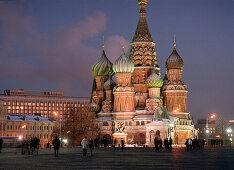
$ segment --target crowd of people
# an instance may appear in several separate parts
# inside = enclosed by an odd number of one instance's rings
[[[164,145],[165,150],[172,150],[172,141],[171,136],[169,139],[167,138],[164,139],[164,141],[163,143],[161,138],[157,139],[159,138],[155,137],[154,142],[155,147],[155,151],[162,151]]]
[[[193,139],[189,138],[190,139],[187,139],[185,143],[186,147],[187,152],[188,151],[195,150],[203,149],[205,144],[205,139],[196,139],[198,138]]]
[[[36,151],[37,156],[38,155],[38,151],[40,143],[40,139],[36,137],[32,138],[28,140],[23,140],[21,146],[22,150],[21,151],[22,154],[25,154],[26,152],[30,155],[31,154],[33,155]]]

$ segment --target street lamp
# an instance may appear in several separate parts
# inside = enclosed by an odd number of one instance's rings
[[[60,118],[58,113],[54,111],[53,113],[55,117],[56,116],[59,120],[59,124],[60,134],[60,141],[62,139],[61,132],[61,118]]]

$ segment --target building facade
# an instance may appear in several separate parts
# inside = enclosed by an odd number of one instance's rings
[[[1,136],[10,137],[17,137],[19,141],[20,140],[28,140],[32,138],[36,137],[40,139],[40,147],[46,147],[46,145],[49,141],[51,143],[56,131],[54,130],[58,129],[58,124],[55,120],[39,116],[25,115],[10,115],[6,113],[5,105],[4,107],[3,105],[3,101],[0,101],[2,108],[0,112],[0,122],[1,120],[0,134]]]
[[[163,139],[171,137],[174,144],[184,144],[187,138],[194,138],[196,135],[196,130],[190,117],[190,113],[187,112],[187,86],[182,80],[182,71],[184,66],[184,62],[177,52],[175,40],[174,41],[173,49],[171,54],[166,61],[166,72],[163,80],[160,76],[160,69],[157,63],[155,44],[152,39],[148,26],[146,16],[146,10],[147,0],[137,0],[140,8],[139,19],[135,34],[131,43],[131,49],[128,57],[126,56],[123,45],[123,52],[113,65],[109,60],[105,53],[104,44],[101,57],[96,64],[93,65],[92,72],[94,76],[92,93],[91,97],[91,101],[87,108],[92,112],[96,113],[102,138],[112,141],[116,139],[119,141],[123,139],[129,144],[144,144],[152,147],[155,137]],[[114,75],[116,78],[116,83],[111,79]]]
[[[89,98],[71,97],[63,96],[63,92],[51,92],[53,91],[47,92],[34,91],[16,90],[6,90],[3,92],[5,93],[0,95],[0,100],[4,100],[4,106],[6,106],[7,110],[7,114],[12,115],[39,115],[42,117],[49,118],[53,118],[57,120],[61,119],[63,123],[69,115],[69,114],[72,109],[77,110],[85,111],[87,109],[87,105],[89,101]]]

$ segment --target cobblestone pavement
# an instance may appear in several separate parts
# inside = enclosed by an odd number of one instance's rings
[[[53,149],[39,149],[39,155],[21,155],[20,149],[4,149],[0,155],[0,169],[124,169],[122,170],[129,169],[234,169],[234,148],[228,148],[207,148],[203,150],[186,152],[184,148],[173,148],[173,152],[166,151],[158,152],[154,152],[154,148],[125,148],[124,152],[119,151],[113,152],[112,148],[99,148],[94,150],[94,155],[92,158],[89,151],[87,156],[83,158],[81,148],[60,148],[60,154],[58,158],[54,158],[53,153]]]

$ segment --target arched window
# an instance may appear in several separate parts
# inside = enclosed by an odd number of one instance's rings
[[[132,122],[129,122],[129,126],[132,126]]]
[[[139,126],[140,124],[140,122],[138,121],[136,121],[136,125]]]
[[[128,122],[126,120],[125,125],[126,126],[128,126]]]
[[[103,121],[103,126],[109,126],[108,122],[106,120],[104,123]]]
[[[145,122],[143,121],[141,121],[141,125],[145,125]]]

